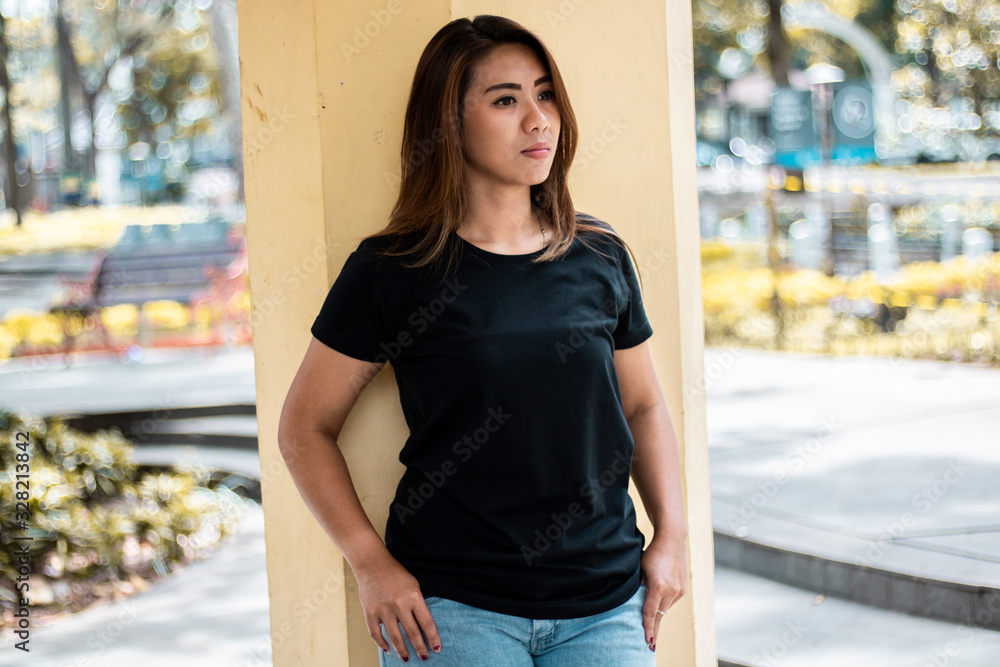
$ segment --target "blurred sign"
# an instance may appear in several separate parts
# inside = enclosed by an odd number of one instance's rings
[[[834,95],[832,109],[833,144],[831,157],[834,162],[854,164],[863,164],[877,161],[874,148],[875,128],[875,112],[872,90],[866,79],[856,79],[833,84]]]
[[[775,142],[775,164],[798,168],[818,161],[818,136],[815,130],[810,91],[796,90],[789,87],[777,87],[771,96],[771,102],[769,123],[771,139]]]
[[[833,84],[833,98],[830,120],[832,137],[831,160],[836,163],[861,164],[877,161],[874,148],[875,126],[874,103],[871,88],[866,79],[855,79]],[[770,135],[776,146],[775,164],[788,167],[799,168],[820,163],[820,140],[811,91],[780,87],[771,95],[770,121]]]

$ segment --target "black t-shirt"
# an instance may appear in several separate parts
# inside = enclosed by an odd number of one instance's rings
[[[332,286],[310,331],[319,341],[355,359],[391,362],[409,434],[398,457],[407,468],[397,488],[384,532],[389,552],[418,580],[424,596],[440,596],[496,612],[532,618],[574,618],[610,610],[630,598],[640,586],[640,556],[645,544],[628,491],[633,439],[624,416],[613,351],[640,344],[651,336],[633,266],[622,244],[590,232],[586,238],[611,258],[603,257],[582,242],[579,233],[567,255],[552,263],[531,264],[543,251],[511,256],[489,252],[453,235],[462,248],[461,262],[445,283],[424,268],[408,269],[373,252],[386,238],[361,240]]]

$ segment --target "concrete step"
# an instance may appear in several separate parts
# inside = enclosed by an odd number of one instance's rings
[[[140,362],[130,363],[114,361],[120,355],[89,355],[67,369],[60,354],[45,358],[13,359],[0,364],[0,405],[16,407],[37,416],[64,415],[94,415],[130,411],[150,413],[152,419],[183,418],[207,415],[191,414],[187,411],[223,406],[241,405],[248,407],[241,414],[253,414],[256,400],[253,350],[247,345],[230,350],[224,348],[184,349],[143,349]]]
[[[254,450],[213,446],[193,446],[189,444],[167,444],[165,445],[147,445],[133,449],[132,458],[136,463],[144,465],[172,465],[178,463],[190,463],[202,465],[210,469],[231,473],[220,482],[242,496],[259,503],[261,502],[261,480],[262,476],[258,452]]]
[[[822,595],[819,591],[800,589],[717,565],[715,572],[716,643],[720,666],[842,667],[849,665],[876,667],[996,667],[1000,664],[1000,631],[916,617]],[[1000,605],[996,605],[994,615],[1000,615]]]
[[[1000,486],[1000,454],[995,435],[1000,419],[1000,374],[996,368],[922,360],[773,354],[748,350],[706,350],[707,404],[716,563],[857,603],[957,623],[979,622],[1000,631]]]
[[[904,539],[906,526],[901,522],[896,538],[889,531],[885,535],[845,534],[836,526],[808,525],[795,516],[779,517],[759,512],[754,518],[752,535],[744,526],[734,528],[719,520],[734,511],[736,501],[714,498],[712,512],[715,519],[715,560],[717,564],[793,586],[888,610],[959,623],[977,623],[999,631],[1000,629],[1000,565],[987,553],[945,547],[933,541],[933,537]],[[960,529],[967,543],[984,551],[1000,537],[1000,525],[978,533]]]

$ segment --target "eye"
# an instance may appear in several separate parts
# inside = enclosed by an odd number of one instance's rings
[[[540,97],[545,96],[543,99],[553,101],[555,100],[554,90],[547,90],[540,93]]]
[[[513,96],[508,95],[498,99],[494,104],[500,106],[509,106],[509,103],[502,103],[508,99],[512,104],[515,100]]]

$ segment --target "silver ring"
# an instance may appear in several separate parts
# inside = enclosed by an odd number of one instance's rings
[[[668,612],[665,610],[656,610],[656,613],[662,614],[666,614]]]

